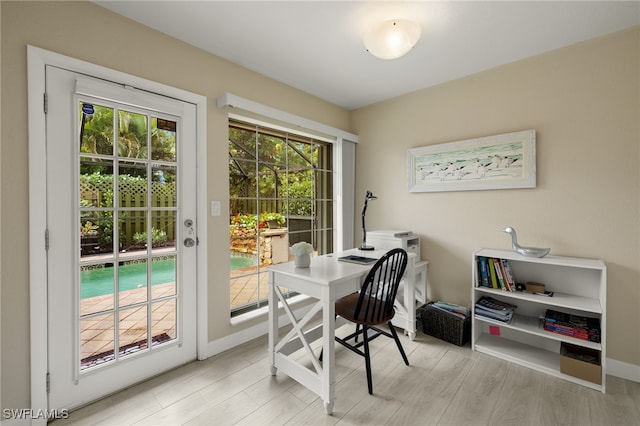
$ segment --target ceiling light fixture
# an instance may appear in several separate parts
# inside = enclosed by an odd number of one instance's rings
[[[401,57],[411,50],[419,40],[421,33],[421,28],[419,24],[408,20],[400,19],[393,19],[377,24],[364,34],[364,45],[371,54],[382,59],[393,59]]]

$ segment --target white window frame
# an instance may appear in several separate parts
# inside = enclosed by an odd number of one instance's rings
[[[274,108],[229,93],[225,93],[217,99],[217,107],[227,111],[229,118],[254,124],[264,127],[313,138],[333,144],[333,193],[334,201],[333,205],[334,225],[333,234],[334,252],[340,252],[354,247],[355,181],[355,146],[358,142],[358,136],[354,134]],[[234,325],[245,322],[265,314],[269,307],[263,307],[231,318],[231,324]],[[294,305],[307,299],[303,294],[291,299],[290,304]]]
[[[358,142],[358,136],[354,134],[299,116],[240,97],[229,93],[225,93],[217,99],[217,107],[227,110],[230,118],[300,135],[307,136],[333,144],[333,171],[334,201],[333,210],[335,227],[333,231],[334,251],[338,252],[349,249],[354,247],[355,187],[355,146]]]

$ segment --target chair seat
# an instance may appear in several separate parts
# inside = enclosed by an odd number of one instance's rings
[[[363,308],[357,318],[355,313],[360,295],[360,293],[353,293],[336,300],[335,305],[335,314],[350,321],[356,323],[369,326],[376,325],[385,324],[392,320],[395,314],[395,310],[391,308],[391,312],[387,315],[380,318],[373,319],[371,318],[367,318],[365,310]]]

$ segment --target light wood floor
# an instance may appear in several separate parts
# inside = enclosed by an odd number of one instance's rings
[[[271,377],[267,363],[266,336],[204,361],[196,361],[71,413],[69,419],[54,421],[55,426],[68,424],[139,425],[487,425],[640,425],[640,383],[608,376],[605,394],[472,351],[467,347],[457,347],[419,332],[414,342],[401,335],[411,366],[405,366],[392,340],[382,337],[373,342],[373,397],[367,393],[363,359],[340,346],[336,346],[337,383],[334,413],[328,417],[324,412],[322,400],[283,373]],[[342,334],[351,330],[344,326],[335,333]]]

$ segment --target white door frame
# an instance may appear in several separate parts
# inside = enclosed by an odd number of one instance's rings
[[[27,46],[28,72],[29,190],[29,258],[31,382],[31,406],[33,410],[48,410],[47,385],[48,344],[47,323],[47,252],[45,248],[46,216],[46,130],[44,108],[45,78],[45,65],[50,65],[76,72],[123,83],[145,90],[184,101],[196,105],[197,199],[198,232],[201,236],[197,254],[197,357],[201,360],[205,355],[208,342],[207,287],[207,189],[206,144],[207,97],[175,88],[32,46]],[[46,420],[35,420],[33,424],[46,424]]]

